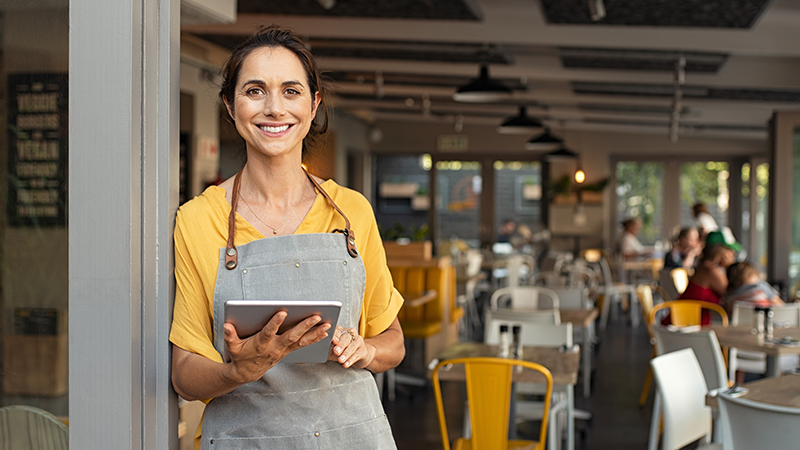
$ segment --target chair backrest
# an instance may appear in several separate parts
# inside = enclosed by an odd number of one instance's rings
[[[689,277],[687,269],[683,268],[675,268],[670,271],[670,278],[676,291],[680,295],[685,291],[688,286],[689,281]]]
[[[653,358],[650,363],[652,368],[662,407],[663,429],[661,450],[677,450],[696,440],[710,435],[712,418],[710,409],[705,403],[705,397],[708,391],[703,373],[692,349],[688,348]]]
[[[674,300],[680,296],[681,292],[678,291],[672,279],[671,273],[672,269],[665,269],[661,271],[659,279],[659,285],[666,293],[666,298],[664,298],[665,301]]]
[[[559,305],[559,309],[587,309],[591,307],[586,288],[574,287],[575,288],[565,287],[553,287],[550,289],[554,292],[558,299]]]
[[[523,281],[527,281],[527,280],[533,272],[535,267],[535,261],[532,255],[516,254],[512,254],[507,257],[505,262],[507,271],[507,286],[512,287],[523,285]]]
[[[687,333],[678,331],[672,331],[662,326],[654,326],[657,355],[665,354],[690,347],[693,350],[703,372],[706,384],[709,390],[728,387],[728,381],[723,353],[714,331],[708,330]]]
[[[502,318],[492,317],[486,324],[484,341],[486,344],[495,345],[499,343],[499,326],[508,324],[510,333],[513,325],[521,325],[521,340],[523,345],[545,347],[557,347],[566,346],[570,349],[573,345],[573,332],[571,323],[566,323],[558,324],[529,321],[524,318]]]
[[[556,293],[552,290],[547,288],[536,286],[510,286],[512,287],[501,288],[495,291],[492,295],[490,301],[490,306],[492,310],[501,309],[501,298],[505,297],[509,297],[511,302],[510,308],[539,309],[539,297],[541,293],[550,298],[550,309],[559,309],[559,299]]]
[[[469,249],[466,253],[466,265],[465,272],[467,276],[472,277],[476,276],[480,273],[482,264],[484,259],[483,253],[479,250],[473,249]]]
[[[580,253],[580,257],[588,263],[597,267],[599,267],[603,285],[608,286],[613,285],[614,276],[609,261],[610,257],[606,251],[601,249],[585,249]]]
[[[653,329],[653,324],[650,323],[649,316],[654,304],[652,290],[651,286],[647,284],[639,284],[636,289],[638,298],[642,311],[644,321],[647,327],[649,336],[652,340],[654,336]]]
[[[13,405],[0,408],[0,450],[67,450],[69,441],[68,428],[64,423],[50,413],[35,407],[20,405]]]
[[[800,303],[792,303],[781,306],[774,305],[770,308],[774,312],[773,320],[774,327],[798,327],[800,324]],[[736,325],[743,324],[748,325],[753,323],[754,309],[755,305],[748,303],[740,302],[736,302],[733,306],[731,317],[731,324]]]
[[[405,327],[414,324],[434,324],[443,322],[445,308],[451,308],[451,304],[455,304],[455,289],[451,290],[454,276],[452,272],[452,266],[442,267],[437,266],[426,267],[390,266],[390,270],[395,287],[406,299],[414,298],[427,291],[434,290],[438,293],[435,299],[419,306],[404,305],[398,313],[398,319]]]
[[[557,325],[561,323],[560,316],[560,311],[556,309],[545,309],[520,311],[508,309],[503,309],[493,310],[485,309],[484,316],[484,323],[487,324],[494,318],[511,321],[515,320],[529,322],[529,323],[552,324]]]
[[[692,326],[701,324],[702,309],[708,309],[717,312],[721,318],[723,326],[728,326],[728,320],[727,312],[720,305],[708,302],[695,300],[676,300],[661,303],[653,306],[648,317],[648,323],[655,325],[657,313],[661,310],[669,308],[671,323],[678,327]]]
[[[745,398],[736,398],[724,393],[719,393],[718,398],[723,434],[723,450],[772,449],[787,449],[798,448],[800,441],[800,408],[792,408],[766,404],[749,400]]]
[[[440,361],[433,372],[433,382],[440,428],[444,449],[449,450],[450,444],[439,378],[439,374],[443,367],[463,363],[466,377],[467,397],[470,407],[470,421],[472,433],[471,442],[471,449],[506,449],[508,444],[508,429],[513,370],[517,366],[540,372],[546,378],[546,392],[543,399],[544,411],[540,428],[539,441],[536,450],[543,449],[546,438],[553,383],[552,377],[548,369],[536,363],[510,359],[475,357]]]

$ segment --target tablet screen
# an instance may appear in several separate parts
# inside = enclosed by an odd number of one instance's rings
[[[232,323],[241,339],[252,336],[260,331],[278,311],[286,311],[288,315],[279,329],[278,334],[282,333],[298,324],[311,315],[319,314],[323,320],[319,324],[330,323],[331,327],[326,338],[320,341],[293,351],[284,357],[280,362],[287,363],[321,363],[327,361],[332,337],[336,326],[341,305],[340,301],[272,300],[227,300],[225,304],[225,323]],[[230,361],[230,357],[225,347],[223,354],[225,362]]]

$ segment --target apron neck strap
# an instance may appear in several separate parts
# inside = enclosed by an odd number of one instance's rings
[[[355,245],[355,237],[349,220],[340,208],[336,205],[332,199],[313,177],[306,170],[304,166],[303,169],[307,176],[314,186],[327,200],[330,204],[345,220],[345,229],[334,229],[333,232],[341,233],[345,236],[348,253],[352,258],[356,258],[358,255]]]
[[[231,209],[228,220],[228,237],[226,245],[225,258],[225,269],[232,270],[238,266],[238,253],[234,244],[235,230],[235,214],[238,201],[238,196],[241,179],[241,170],[235,175],[234,182],[233,191],[231,195]],[[325,197],[328,202],[345,220],[345,229],[334,229],[333,232],[342,233],[346,239],[346,244],[349,255],[353,258],[359,257],[355,244],[355,236],[348,218],[327,193],[311,175],[303,168],[304,172],[315,188],[319,192]]]
[[[228,220],[228,236],[225,254],[225,265],[226,269],[231,270],[235,269],[238,264],[238,253],[234,244],[235,228],[235,214],[237,207],[239,190],[241,178],[241,170],[235,176],[233,189],[231,199],[231,209]]]

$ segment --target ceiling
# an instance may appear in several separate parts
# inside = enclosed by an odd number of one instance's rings
[[[519,106],[527,106],[527,113],[557,130],[590,130],[659,134],[676,138],[691,135],[766,140],[768,119],[776,109],[800,109],[800,1],[781,0],[605,0],[606,17],[593,22],[586,0],[336,0],[332,9],[323,9],[324,0],[299,0],[291,2],[265,2],[261,0],[239,0],[237,23],[183,26],[181,30],[215,46],[229,48],[259,25],[275,23],[290,27],[306,39],[323,68],[336,83],[335,107],[372,122],[435,122],[456,125],[498,125],[503,119],[517,114]],[[456,89],[478,76],[480,63],[487,63],[491,74],[513,90],[512,98],[489,103],[458,103],[451,98]],[[683,57],[685,77],[677,82],[676,67]],[[683,97],[676,105],[676,84]]]

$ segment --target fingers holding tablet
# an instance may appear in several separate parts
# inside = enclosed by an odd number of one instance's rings
[[[355,328],[344,328],[339,325],[334,333],[334,339],[332,353],[334,359],[346,368],[352,367],[361,368],[365,367],[368,363],[369,349],[362,336],[360,336]]]

